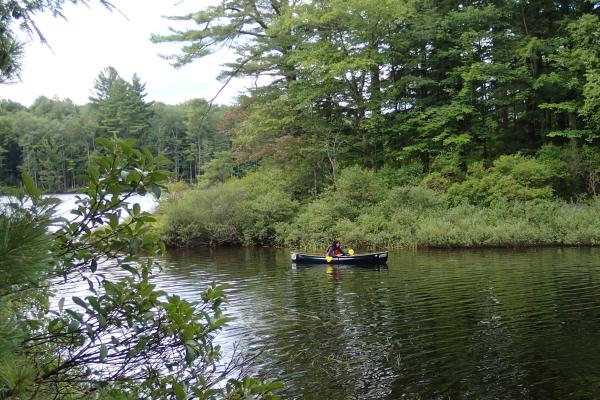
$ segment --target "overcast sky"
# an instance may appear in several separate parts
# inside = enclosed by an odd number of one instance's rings
[[[210,99],[215,96],[222,84],[216,80],[222,63],[233,58],[231,51],[223,51],[208,58],[200,60],[179,69],[172,67],[167,60],[160,58],[158,54],[172,54],[177,48],[170,44],[152,44],[149,39],[152,33],[167,33],[169,26],[178,26],[160,16],[167,15],[179,15],[187,11],[208,5],[212,1],[148,0],[111,0],[124,15],[116,11],[111,12],[94,3],[90,7],[65,4],[65,14],[67,21],[47,15],[37,15],[36,22],[51,46],[42,45],[37,38],[32,38],[26,47],[22,74],[20,83],[0,86],[0,98],[10,99],[28,106],[39,96],[69,98],[77,104],[87,104],[95,79],[103,68],[113,65],[123,78],[129,81],[135,72],[146,85],[147,100],[176,104],[194,98]],[[242,90],[246,82],[234,79],[215,101],[220,104],[231,104],[238,92]]]

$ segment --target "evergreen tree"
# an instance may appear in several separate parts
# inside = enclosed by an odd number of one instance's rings
[[[132,84],[124,80],[113,67],[108,67],[99,74],[94,84],[94,91],[90,99],[91,103],[98,108],[98,123],[100,136],[116,136],[122,138],[132,138],[141,139],[149,133],[151,113],[151,103],[146,103],[144,99],[145,95],[145,85],[141,83],[136,74],[132,77]]]
[[[176,66],[180,66],[213,53],[224,45],[234,48],[239,57],[236,61],[227,65],[228,69],[222,73],[222,77],[241,76],[266,76],[274,78],[282,78],[289,82],[296,80],[294,65],[287,60],[296,45],[287,28],[279,26],[277,21],[290,15],[298,0],[226,0],[217,5],[207,7],[196,12],[181,16],[168,17],[174,21],[192,21],[196,26],[184,30],[172,29],[172,35],[152,35],[153,42],[185,42],[180,54],[166,57],[173,60]]]

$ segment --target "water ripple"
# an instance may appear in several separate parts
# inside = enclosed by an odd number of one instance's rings
[[[318,267],[290,269],[289,252],[269,249],[205,250],[172,252],[163,261],[163,270],[155,281],[160,288],[195,301],[212,281],[228,284],[225,314],[234,318],[217,339],[227,358],[236,343],[248,356],[258,355],[251,369],[262,376],[286,382],[285,398],[306,399],[600,399],[600,383],[596,372],[600,365],[600,251],[595,249],[548,249],[525,251],[440,251],[391,253],[389,267],[383,269]]]

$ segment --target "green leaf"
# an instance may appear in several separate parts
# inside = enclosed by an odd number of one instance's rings
[[[132,184],[132,183],[136,183],[136,184],[141,180],[142,176],[138,171],[132,170],[133,171],[129,171],[128,175],[124,178],[125,182]]]
[[[268,382],[257,386],[257,389],[262,393],[272,392],[272,391],[285,388],[285,386],[283,382]]]
[[[108,354],[108,349],[106,345],[104,344],[103,343],[100,347],[100,349],[99,358],[100,362],[104,361]]]
[[[89,338],[93,341],[94,339],[95,334],[93,329],[92,325],[88,324],[85,325],[86,331],[86,332]]]
[[[131,250],[129,250],[131,254],[138,254],[140,249],[141,241],[140,239],[136,237],[130,241],[129,248]]]
[[[71,333],[77,331],[81,324],[79,321],[75,320],[71,320],[71,321],[68,326],[68,332]]]
[[[154,158],[152,154],[148,148],[144,146],[143,148],[142,146],[142,151],[145,157],[148,161],[149,163],[153,163],[154,162]]]
[[[79,297],[75,296],[73,296],[72,299],[74,303],[82,307],[83,308],[87,309],[88,305],[87,304],[84,300]]]
[[[135,268],[128,264],[121,264],[120,267],[125,270],[129,272],[133,275],[135,275],[139,277],[139,273],[136,268]]]
[[[66,309],[65,312],[70,315],[74,318],[78,320],[78,321],[82,321],[83,319],[83,314],[77,312],[70,309]]]
[[[88,297],[89,302],[93,309],[98,312],[101,312],[101,308],[98,299],[94,297]]]
[[[130,156],[133,154],[133,150],[132,146],[128,143],[124,141],[122,141],[118,143],[126,156]]]
[[[54,318],[48,325],[48,331],[50,332],[54,332],[60,330],[64,325],[64,320],[61,318]]]
[[[183,384],[179,383],[173,383],[172,390],[173,388],[173,392],[178,400],[183,400],[187,399],[187,398]]]
[[[21,175],[24,189],[27,194],[33,199],[37,198],[41,195],[41,191],[37,188],[33,179],[28,173],[24,172]]]
[[[109,222],[109,226],[114,229],[115,228],[117,227],[119,222],[119,218],[118,215],[114,214],[109,214],[108,216]]]
[[[183,341],[190,341],[195,338],[196,332],[196,328],[192,325],[187,325],[182,332],[182,337]]]
[[[107,150],[114,151],[114,143],[108,139],[106,138],[101,137],[97,137],[96,139],[95,137],[95,143],[100,146],[106,148]]]
[[[98,164],[102,167],[107,170],[110,169],[111,165],[111,159],[107,156],[101,156],[97,161]]]
[[[96,165],[92,165],[94,164],[90,165],[87,168],[89,176],[91,177],[93,181],[98,181],[100,174],[99,167]]]
[[[154,185],[150,185],[150,191],[154,194],[157,199],[160,199],[161,193],[161,187],[153,184]]]

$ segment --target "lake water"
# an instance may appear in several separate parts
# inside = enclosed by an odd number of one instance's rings
[[[542,249],[522,251],[428,251],[391,253],[388,268],[376,269],[348,267],[333,270],[330,266],[292,269],[288,251],[265,249],[173,251],[163,260],[165,267],[157,281],[163,289],[190,299],[197,299],[202,290],[214,280],[230,284],[226,314],[235,318],[218,339],[226,348],[235,341],[248,355],[259,354],[253,369],[266,378],[284,381],[287,385],[285,397],[310,399],[600,399],[600,251],[596,249]]]
[[[163,269],[154,279],[159,288],[192,300],[198,299],[203,290],[213,281],[229,284],[225,314],[235,318],[216,339],[228,356],[235,343],[247,356],[257,356],[251,370],[267,379],[283,381],[287,385],[283,398],[317,399],[600,399],[600,249],[584,248],[513,250],[391,252],[387,268],[329,267],[292,268],[288,250],[253,249],[224,249],[172,250],[162,259]],[[58,289],[64,293],[82,295],[85,287],[62,286]],[[150,210],[155,206],[154,199],[140,199],[143,209]]]

